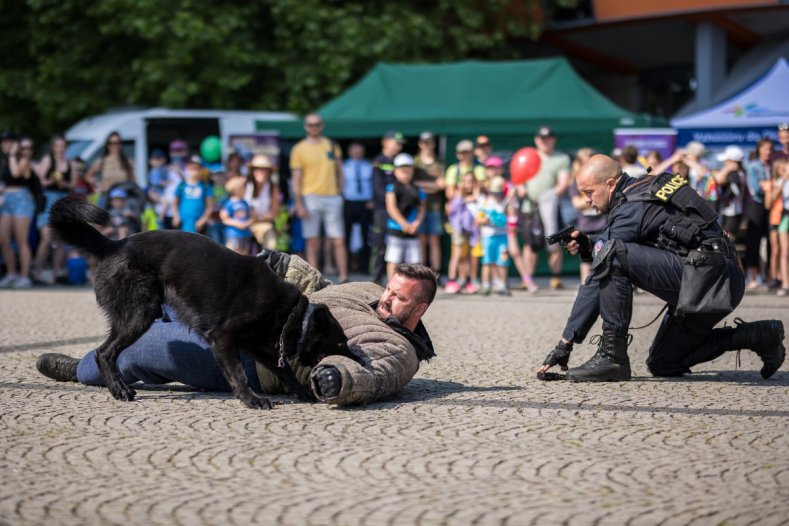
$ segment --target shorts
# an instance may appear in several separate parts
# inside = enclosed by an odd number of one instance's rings
[[[49,223],[49,213],[52,206],[59,199],[68,195],[66,192],[48,190],[44,192],[46,203],[44,211],[38,214],[36,221],[36,227],[40,230]]]
[[[26,189],[14,190],[10,191],[6,190],[3,194],[3,202],[0,206],[0,215],[5,215],[15,217],[23,217],[32,219],[35,212],[35,204],[31,193]]]
[[[785,212],[784,212],[782,216],[780,224],[778,225],[777,230],[780,233],[789,233],[789,213]]]
[[[326,237],[333,239],[344,238],[344,202],[342,196],[334,196],[304,195],[304,205],[308,213],[308,217],[302,220],[302,234],[305,239],[316,238],[320,236],[321,229],[321,225],[323,225]]]
[[[384,258],[387,263],[400,263],[415,264],[421,262],[420,244],[418,238],[405,238],[389,235],[387,239],[385,256]]]
[[[508,244],[506,235],[497,235],[489,237],[482,238],[482,250],[483,248],[482,261],[482,265],[495,265],[503,267],[507,266],[509,261]]]
[[[418,233],[425,235],[439,236],[444,234],[444,220],[442,212],[437,210],[435,211],[427,211]]]
[[[523,244],[528,246],[534,251],[538,251],[546,247],[545,235],[541,219],[538,212],[531,212],[529,213],[521,213],[519,217],[519,232],[522,238]]]

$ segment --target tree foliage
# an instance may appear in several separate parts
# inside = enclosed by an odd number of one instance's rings
[[[515,59],[509,40],[537,36],[543,23],[542,1],[534,0],[403,1],[329,0],[0,0],[0,126],[23,130],[41,137],[64,129],[85,116],[103,112],[112,107],[134,105],[179,108],[221,108],[287,110],[302,113],[315,108],[354,83],[377,62],[438,62],[471,58]]]

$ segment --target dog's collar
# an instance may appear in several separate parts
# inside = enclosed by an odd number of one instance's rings
[[[286,363],[285,354],[285,333],[288,327],[290,327],[295,316],[297,315],[303,301],[299,301],[289,314],[280,336],[279,343],[279,350],[278,367],[281,368],[285,367]],[[307,302],[306,307],[303,312],[300,333],[297,345],[303,344],[309,317],[316,307],[315,305]]]

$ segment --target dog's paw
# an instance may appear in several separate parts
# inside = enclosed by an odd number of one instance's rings
[[[253,409],[264,409],[268,410],[273,409],[274,405],[270,399],[262,397],[255,396],[253,397],[245,397],[241,398],[242,403],[247,407]]]
[[[111,389],[111,393],[116,400],[125,401],[133,401],[136,395],[136,390],[132,389],[127,386],[122,386],[116,389],[112,390]]]

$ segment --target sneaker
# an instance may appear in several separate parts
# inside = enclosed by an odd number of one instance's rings
[[[484,284],[479,288],[479,293],[485,296],[487,296],[491,294],[491,287],[488,285]]]
[[[17,279],[19,279],[19,276],[15,275],[8,274],[0,280],[0,288],[12,288]]]
[[[554,277],[550,279],[550,288],[553,290],[560,290],[564,289],[564,286],[560,278],[556,277]]]
[[[539,290],[539,286],[531,280],[527,280],[529,281],[522,281],[521,285],[519,286],[520,290],[525,290],[531,294],[535,293]]]
[[[479,290],[479,288],[472,282],[468,282],[463,289],[463,293],[468,294],[476,294]]]
[[[15,280],[11,287],[14,289],[27,289],[32,288],[32,284],[31,280],[27,277],[22,276]]]
[[[494,293],[500,296],[508,297],[512,295],[510,291],[506,288],[502,288],[497,290]]]
[[[789,291],[789,289],[785,288],[779,288],[776,293],[777,296],[781,297],[785,297]]]
[[[54,353],[40,355],[36,361],[36,367],[41,374],[57,381],[66,382],[77,382],[77,368],[80,360],[62,354]]]
[[[460,292],[460,286],[456,281],[452,280],[451,280],[446,283],[446,285],[444,289],[445,292],[451,294],[456,294]]]

